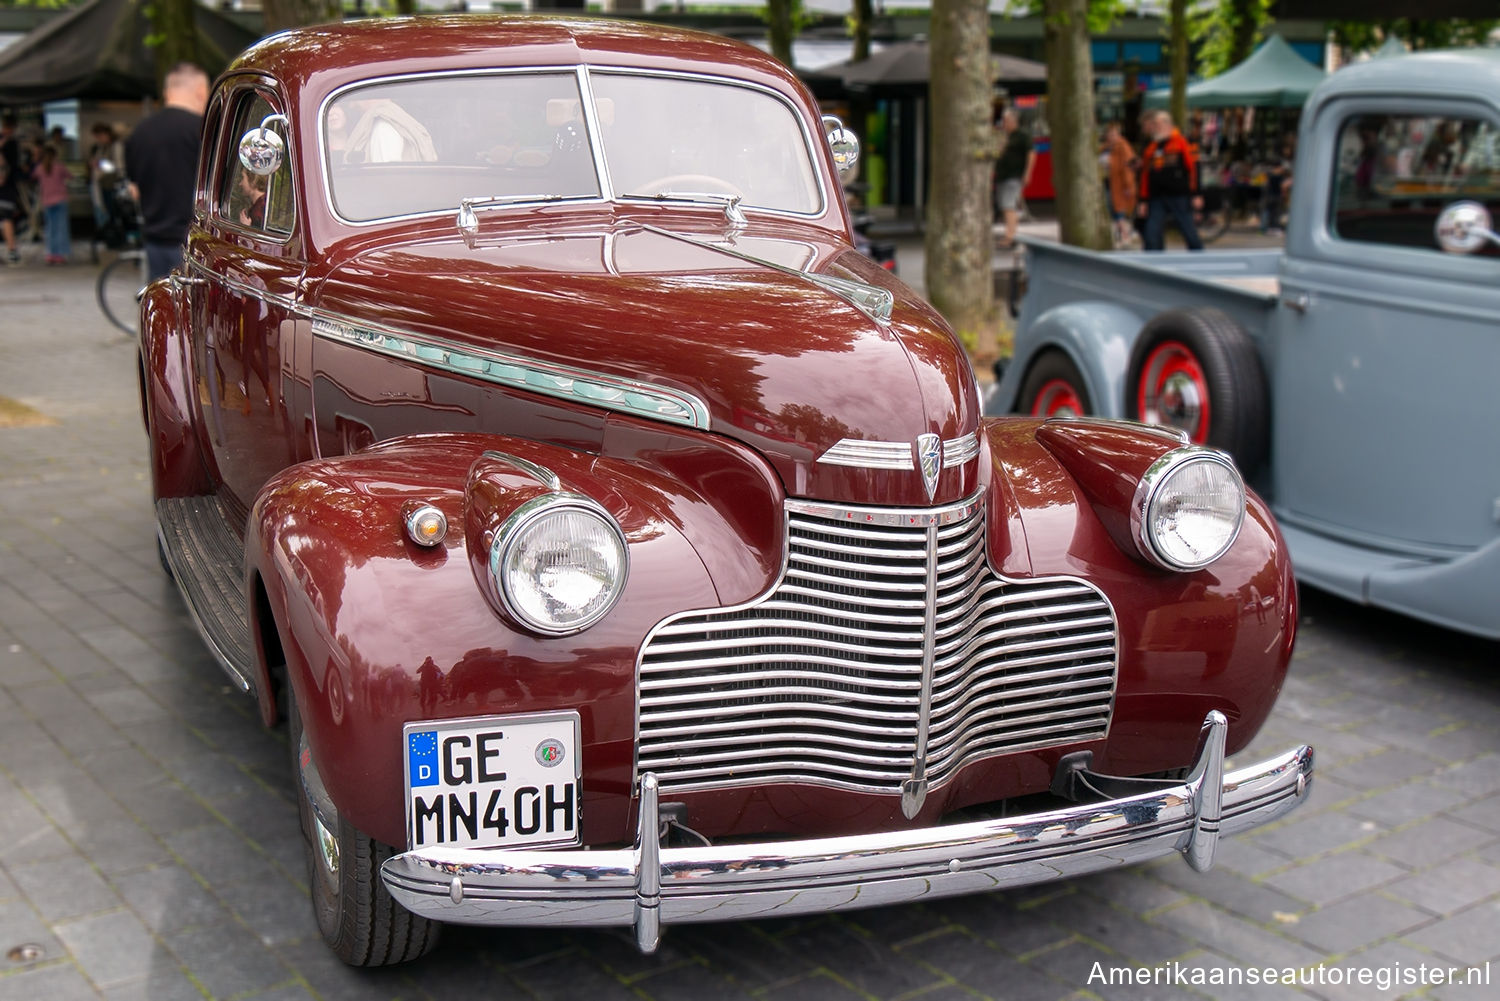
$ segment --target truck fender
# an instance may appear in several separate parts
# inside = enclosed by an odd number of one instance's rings
[[[1105,301],[1095,300],[1065,303],[1048,309],[1017,335],[1016,350],[989,409],[993,413],[1015,412],[1021,405],[1020,391],[1032,367],[1047,351],[1060,351],[1074,363],[1082,377],[1095,413],[1104,417],[1124,417],[1124,375],[1129,362],[1131,347],[1144,322],[1143,318],[1128,308]]]
[[[155,498],[194,496],[213,493],[193,424],[194,405],[187,335],[188,326],[186,307],[168,281],[162,280],[149,285],[141,299],[140,374],[143,415],[148,435]]]
[[[675,610],[718,605],[716,586],[688,535],[740,531],[715,519],[681,482],[649,466],[507,436],[471,433],[407,435],[346,456],[312,460],[288,468],[265,484],[252,509],[246,536],[247,581],[261,661],[256,670],[263,719],[275,721],[273,675],[281,666],[297,700],[310,749],[331,800],[357,829],[389,845],[405,843],[404,806],[401,799],[402,727],[406,721],[563,710],[580,711],[587,784],[583,814],[590,830],[609,833],[624,822],[633,772],[636,655],[651,628]],[[512,621],[489,591],[486,554],[494,530],[514,508],[552,490],[591,498],[616,520],[626,539],[629,569],[623,593],[603,620],[574,636],[541,636]],[[414,503],[435,505],[447,519],[447,535],[439,545],[423,548],[407,537],[404,514]]]

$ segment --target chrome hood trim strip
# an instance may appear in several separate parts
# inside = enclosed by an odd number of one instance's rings
[[[312,323],[314,336],[487,382],[587,405],[706,431],[711,428],[708,405],[690,393],[557,364],[528,359],[487,348],[457,344],[443,339],[377,326],[314,309]]]
[[[847,438],[841,440],[816,459],[819,463],[863,468],[908,471],[916,468],[913,456],[913,443],[851,439]],[[976,457],[980,451],[977,431],[942,443],[942,469],[948,469],[960,466]]]

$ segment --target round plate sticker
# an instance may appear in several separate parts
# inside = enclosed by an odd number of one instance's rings
[[[537,745],[535,752],[536,761],[546,767],[554,767],[563,760],[565,752],[563,744],[558,740],[549,738],[544,740]]]

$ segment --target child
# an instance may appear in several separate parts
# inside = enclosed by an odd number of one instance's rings
[[[43,146],[40,160],[33,170],[33,177],[38,186],[38,194],[44,215],[46,238],[46,261],[48,265],[66,264],[70,255],[70,242],[67,183],[70,175],[68,169],[61,161],[55,146],[48,144]]]

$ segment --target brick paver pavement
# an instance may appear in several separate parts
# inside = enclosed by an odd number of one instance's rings
[[[352,998],[546,997],[669,999],[1008,999],[1382,999],[1413,991],[1409,987],[1123,986],[1089,981],[1094,968],[1177,962],[1184,971],[1250,967],[1470,965],[1500,957],[1500,647],[1309,594],[1296,660],[1276,713],[1248,757],[1307,739],[1318,747],[1320,771],[1310,803],[1279,825],[1223,844],[1215,872],[1198,876],[1179,860],[1028,890],[802,920],[669,929],[659,956],[639,957],[624,933],[451,929],[436,956],[404,968],[370,972],[346,970],[322,947],[311,919],[283,731],[265,731],[206,654],[156,558],[131,343],[111,334],[93,309],[90,268],[0,272],[0,395],[29,406],[53,423],[0,429],[0,1001]],[[1415,992],[1438,1001],[1500,999],[1500,987],[1439,987]],[[34,960],[2,955],[22,943],[41,947]]]

